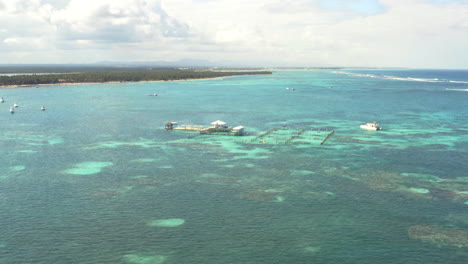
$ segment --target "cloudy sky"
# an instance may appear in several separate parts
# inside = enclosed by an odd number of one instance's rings
[[[45,63],[92,63],[102,61],[176,61],[182,59],[191,59],[261,66],[365,66],[431,68],[468,68],[468,0],[0,0],[0,64]]]

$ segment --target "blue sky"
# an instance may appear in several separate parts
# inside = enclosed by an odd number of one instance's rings
[[[468,0],[239,0],[0,0],[0,64],[37,63],[90,63],[102,61],[175,61],[183,59],[207,60],[234,65],[261,66],[357,66],[431,68],[468,68]]]

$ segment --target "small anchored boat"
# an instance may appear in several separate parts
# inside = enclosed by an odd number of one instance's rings
[[[3,103],[4,101],[3,97],[0,97],[0,103]]]
[[[364,124],[360,125],[360,128],[370,130],[382,130],[383,128],[379,126],[379,123],[378,123],[374,121],[375,122],[371,122]]]
[[[158,94],[156,93],[152,93],[154,94],[148,94],[148,96],[158,96]]]
[[[15,107],[15,108],[19,107],[19,105],[15,103],[14,102],[13,107]]]
[[[9,113],[14,113],[14,107],[10,107],[9,111],[11,112]]]
[[[41,106],[41,110],[44,111],[46,110],[45,106]]]

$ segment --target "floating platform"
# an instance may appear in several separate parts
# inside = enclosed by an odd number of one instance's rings
[[[230,135],[239,136],[244,135],[244,126],[240,126],[232,127],[224,125],[227,123],[219,120],[214,122],[213,121],[213,126],[207,127],[195,125],[179,125],[175,122],[170,122],[166,124],[166,130],[170,131],[173,130],[194,131],[198,131],[202,134],[207,135]]]
[[[243,135],[244,131],[244,127],[242,126],[238,126],[233,128],[231,127],[209,127],[204,129],[200,131],[200,134],[219,135],[233,135],[238,136]]]

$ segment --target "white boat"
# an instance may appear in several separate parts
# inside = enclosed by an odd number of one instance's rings
[[[13,107],[17,108],[19,105],[15,103],[14,102]]]
[[[382,130],[383,128],[379,126],[379,123],[378,123],[374,121],[375,122],[371,122],[364,124],[360,125],[360,128],[370,130]]]
[[[42,111],[46,110],[45,106],[41,106],[41,109]]]
[[[3,97],[0,97],[0,103],[3,103],[4,101]]]
[[[12,107],[10,107],[10,111],[9,109],[10,113],[14,113],[14,108]]]

